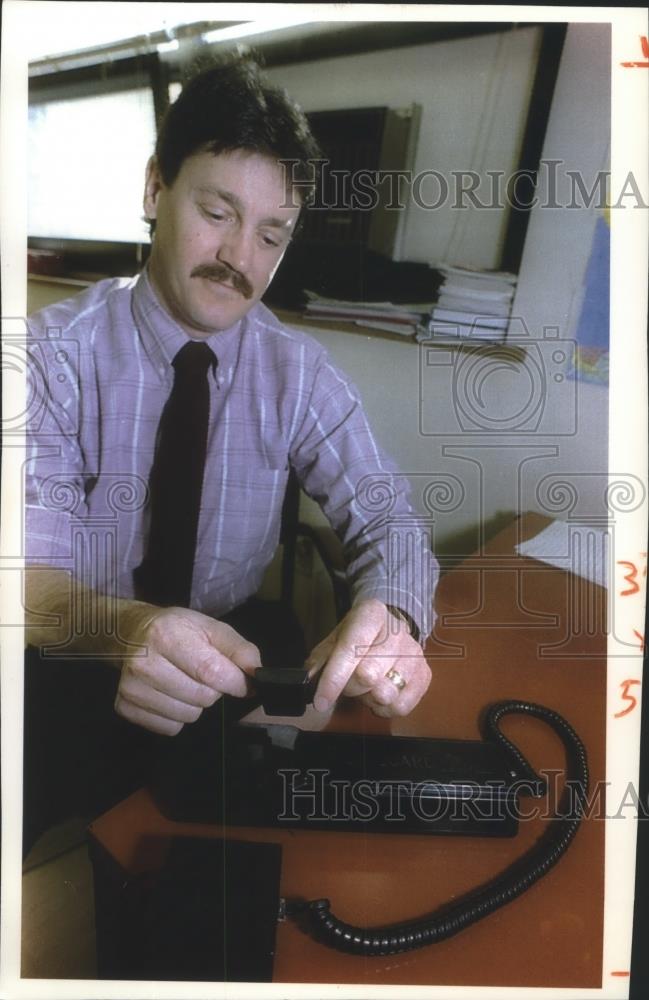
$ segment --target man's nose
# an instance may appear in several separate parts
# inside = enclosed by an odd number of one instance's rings
[[[253,234],[249,232],[242,226],[232,226],[223,237],[217,252],[217,258],[234,270],[245,274],[251,264],[253,245]]]

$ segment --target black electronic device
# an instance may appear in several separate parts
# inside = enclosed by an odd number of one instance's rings
[[[228,763],[219,795],[214,795],[211,820],[243,825],[257,825],[289,828],[366,830],[370,827],[393,833],[410,832],[498,837],[517,834],[520,795],[543,795],[545,786],[521,755],[515,755],[500,742],[485,740],[452,740],[360,734],[300,731],[297,727],[268,724],[235,726],[228,736]]]
[[[270,982],[272,978],[277,920],[280,903],[281,846],[277,844],[179,835],[171,838],[165,846],[163,867],[131,876],[94,841],[90,840],[96,907],[97,972],[99,979],[240,982]],[[160,841],[154,847],[160,852]]]
[[[254,675],[254,684],[265,713],[272,716],[302,716],[313,699],[319,677],[310,677],[305,670],[290,668],[258,668]]]
[[[160,809],[173,819],[220,823],[336,830],[353,829],[367,833],[369,828],[392,832],[510,836],[516,833],[518,798],[521,794],[541,795],[545,787],[517,747],[500,731],[500,719],[512,713],[542,720],[560,737],[566,752],[565,788],[542,836],[524,855],[490,881],[428,915],[390,926],[359,927],[345,923],[332,913],[329,899],[283,899],[280,910],[285,916],[308,915],[318,938],[335,948],[361,955],[385,955],[414,949],[446,939],[520,896],[558,862],[579,829],[588,790],[588,767],[585,747],[568,722],[550,708],[518,700],[493,704],[484,715],[484,741],[440,740],[399,737],[375,737],[358,734],[303,732],[290,725],[234,725],[216,735],[208,751],[174,772],[167,772],[167,783],[155,789]],[[368,808],[367,795],[356,815],[339,815],[341,790],[364,781],[376,793]],[[396,805],[393,795],[380,795],[381,782],[386,790],[402,785],[402,820],[389,818]],[[317,774],[327,778],[320,799],[311,782]],[[308,787],[292,785],[292,797],[285,780],[304,781],[306,767]],[[297,807],[299,802],[311,804],[308,812]]]
[[[173,842],[163,869],[146,897],[137,934],[140,943],[142,970],[137,978],[229,982],[270,982],[272,978],[279,896],[281,848],[278,844],[251,843],[229,840],[176,837]]]
[[[251,826],[365,831],[371,828],[394,833],[423,833],[470,836],[511,837],[517,833],[520,795],[543,795],[544,785],[520,752],[496,730],[486,732],[486,740],[465,740],[305,731],[290,725],[238,723],[211,730],[202,719],[203,734],[194,726],[186,727],[185,744],[171,744],[156,785],[156,797],[163,812],[173,820]],[[266,711],[286,716],[302,714],[315,684],[302,669],[258,670],[255,679]],[[192,747],[188,738],[198,737]]]

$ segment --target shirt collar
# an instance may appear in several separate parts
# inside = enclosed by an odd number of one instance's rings
[[[152,286],[147,266],[139,274],[133,289],[132,304],[133,314],[144,348],[152,363],[163,379],[167,376],[171,368],[171,362],[179,350],[191,339],[161,304]],[[248,317],[244,317],[233,326],[223,331],[218,331],[203,340],[213,351],[218,360],[220,369],[224,370],[237,353],[239,342]]]

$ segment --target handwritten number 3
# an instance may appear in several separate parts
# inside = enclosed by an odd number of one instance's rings
[[[637,567],[631,562],[622,560],[618,560],[618,564],[629,568],[630,572],[624,577],[624,581],[630,585],[629,589],[622,590],[619,596],[627,596],[639,592],[640,588],[636,580],[637,574]]]

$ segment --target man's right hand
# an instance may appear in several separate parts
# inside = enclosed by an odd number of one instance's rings
[[[204,708],[211,706],[225,693],[242,698],[251,692],[248,678],[261,665],[259,650],[228,625],[191,610],[173,607],[156,611],[137,627],[136,634],[127,637],[145,647],[140,652],[123,660],[115,708],[118,714],[133,723],[160,734],[176,735],[185,724],[196,721]]]

